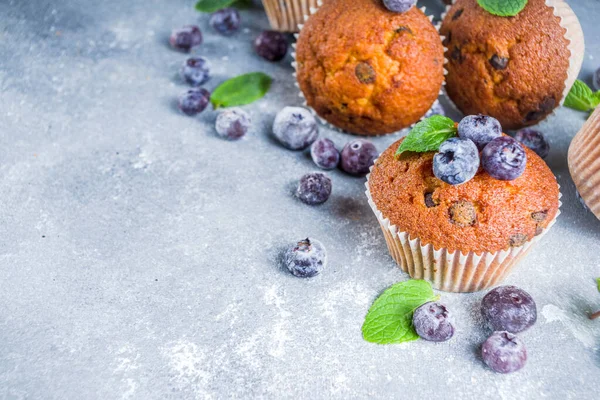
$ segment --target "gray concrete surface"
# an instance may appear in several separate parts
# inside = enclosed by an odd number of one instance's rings
[[[395,346],[379,346],[363,342],[360,328],[371,301],[388,285],[407,278],[387,254],[384,240],[363,194],[363,181],[332,171],[334,193],[326,205],[311,208],[300,203],[289,194],[298,177],[315,168],[305,154],[286,151],[269,138],[269,127],[280,106],[299,104],[288,63],[268,64],[252,53],[251,39],[269,24],[260,10],[243,11],[244,31],[229,39],[216,36],[207,25],[207,17],[194,13],[191,0],[100,0],[0,0],[0,399],[392,398],[465,399],[597,399],[600,376],[600,321],[589,321],[585,314],[600,307],[600,296],[593,280],[600,275],[600,223],[578,203],[566,164],[567,146],[586,116],[563,108],[540,126],[553,143],[549,162],[564,191],[562,214],[556,226],[508,280],[528,290],[538,302],[539,322],[522,336],[531,356],[525,370],[509,376],[496,375],[482,365],[476,350],[485,337],[476,308],[483,294],[441,294],[456,315],[458,334],[444,345],[419,342]],[[212,61],[214,76],[207,88],[241,72],[266,71],[276,79],[268,97],[246,108],[256,121],[253,135],[234,144],[218,138],[213,129],[215,112],[209,111],[194,119],[180,115],[173,101],[185,88],[176,75],[185,55],[168,49],[167,38],[171,28],[197,22],[205,33],[205,43],[197,52]],[[308,236],[316,237],[328,247],[330,264],[320,277],[301,281],[282,270],[276,259],[284,244]],[[588,38],[583,76],[589,82],[592,70],[600,64],[599,0],[571,1]],[[323,128],[322,135],[342,145],[351,137]],[[382,151],[397,135],[374,140]]]

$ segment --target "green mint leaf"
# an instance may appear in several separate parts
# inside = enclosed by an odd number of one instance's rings
[[[594,94],[587,84],[580,80],[576,80],[573,86],[569,92],[565,100],[564,105],[570,108],[581,111],[587,111],[594,108],[600,103],[600,95]]]
[[[195,4],[195,9],[200,12],[208,13],[212,13],[224,8],[231,6],[239,8],[248,8],[251,4],[251,0],[200,0]]]
[[[437,151],[443,142],[457,134],[457,130],[453,120],[444,116],[439,115],[435,115],[416,124],[414,127],[404,139],[396,152],[397,156],[406,151],[422,152],[433,151]]]
[[[211,102],[214,108],[236,106],[249,104],[263,97],[268,91],[272,82],[272,78],[261,72],[256,72],[235,77],[224,82],[215,89],[211,95]]]
[[[395,284],[383,292],[373,303],[367,314],[362,328],[363,338],[369,342],[381,344],[393,344],[417,340],[418,336],[412,325],[412,318],[415,310],[423,304],[437,299],[429,282],[421,280],[411,280]]]
[[[483,9],[492,14],[497,16],[506,17],[510,17],[515,16],[523,10],[527,4],[527,0],[477,0],[477,2]]]
[[[597,283],[598,290],[600,293],[600,278],[598,278],[596,279]]]

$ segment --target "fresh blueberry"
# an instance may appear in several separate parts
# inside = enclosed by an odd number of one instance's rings
[[[330,178],[324,174],[319,172],[305,174],[300,180],[296,191],[296,195],[304,204],[313,205],[321,204],[328,200],[332,190],[332,182]]]
[[[254,40],[254,47],[257,54],[269,61],[274,62],[282,60],[286,55],[288,48],[288,43],[285,37],[282,33],[275,31],[264,31]]]
[[[340,154],[335,146],[334,142],[329,139],[324,138],[316,140],[312,145],[310,152],[313,162],[318,166],[323,169],[330,170],[335,168],[338,166],[340,159]]]
[[[173,48],[183,51],[188,52],[193,48],[198,46],[202,44],[203,40],[202,34],[200,29],[196,26],[185,26],[180,29],[173,30],[170,39],[170,43]]]
[[[543,134],[540,132],[530,128],[527,128],[520,130],[516,133],[515,138],[518,141],[528,147],[536,153],[542,158],[546,158],[549,153],[550,148],[549,144]]]
[[[193,86],[201,86],[209,80],[210,76],[210,71],[209,66],[207,62],[204,58],[200,57],[191,57],[184,62],[180,71],[181,77],[189,84]]]
[[[445,111],[439,100],[436,100],[432,106],[427,112],[424,116],[423,118],[427,118],[431,117],[435,115],[440,115],[445,116]]]
[[[482,344],[482,356],[483,360],[490,368],[496,372],[504,374],[514,372],[523,368],[527,360],[527,353],[524,343],[516,336],[510,332],[502,331],[496,331]]]
[[[600,92],[600,68],[598,68],[595,72],[593,76],[593,86],[595,90],[599,90]]]
[[[472,179],[476,174],[479,168],[480,164],[479,152],[474,142],[468,139],[454,137],[447,140],[440,145],[439,152],[434,156],[433,163],[433,167],[434,175],[439,179],[451,185],[460,185]]]
[[[399,13],[403,13],[407,11],[416,4],[417,0],[383,0],[383,2],[386,8],[391,11]]]
[[[526,153],[522,145],[517,141],[510,137],[503,136],[495,139],[486,145],[482,152],[481,158],[483,167],[488,173],[492,177],[499,180],[514,180],[521,176],[525,170],[527,161]]]
[[[282,145],[291,150],[301,150],[305,149],[313,143],[318,138],[318,128],[316,120],[308,110],[300,107],[284,107],[277,115],[274,122],[273,129],[274,135]]]
[[[370,141],[362,139],[357,139],[347,143],[344,147],[341,153],[341,159],[340,166],[342,170],[351,175],[360,176],[367,174],[377,158],[379,154],[375,146]]]
[[[240,108],[232,108],[222,111],[217,117],[215,127],[218,134],[222,137],[231,140],[237,140],[246,135],[251,125],[251,118],[245,111]]]
[[[458,133],[459,137],[472,140],[477,146],[479,150],[482,150],[488,143],[494,139],[502,136],[502,129],[499,121],[492,117],[479,114],[480,115],[471,115],[463,118],[458,125]]]
[[[536,304],[532,297],[526,292],[514,286],[501,286],[492,290],[483,298],[481,306],[481,311],[484,318],[494,331],[507,331],[513,333],[519,333],[529,328],[534,325],[537,319],[537,311]]]
[[[326,265],[327,261],[327,257],[325,248],[321,242],[307,238],[299,242],[287,251],[284,256],[284,263],[290,272],[297,277],[308,278],[318,275]]]
[[[425,340],[437,342],[441,342],[449,340],[454,334],[454,328],[450,314],[445,306],[438,302],[428,302],[416,309],[413,316],[413,325],[418,335]]]
[[[201,112],[206,108],[209,103],[210,98],[210,94],[207,90],[202,88],[196,89],[191,89],[186,92],[180,96],[178,105],[180,110],[184,113],[190,116],[196,115]]]
[[[225,36],[229,36],[233,34],[240,29],[240,15],[238,11],[234,8],[224,8],[212,14],[209,21],[210,24],[216,31]]]

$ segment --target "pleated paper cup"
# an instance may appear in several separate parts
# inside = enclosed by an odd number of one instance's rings
[[[515,247],[497,252],[484,252],[480,253],[470,252],[451,251],[445,248],[435,249],[433,245],[421,242],[420,238],[411,238],[409,233],[402,231],[392,224],[377,208],[371,196],[367,176],[366,193],[369,204],[376,216],[385,238],[390,254],[403,271],[407,273],[414,279],[421,279],[429,281],[435,289],[448,292],[477,292],[497,285],[507,277],[514,267],[529,251],[534,243],[540,240],[555,223],[560,211],[550,223],[546,229],[522,246]]]
[[[312,14],[317,7],[321,4],[321,0],[262,0],[266,12],[272,29],[283,32],[299,32],[298,26],[304,22],[306,17]]]
[[[600,219],[600,106],[592,114],[577,135],[573,139],[569,148],[568,157],[568,162],[570,173],[580,195],[585,203],[593,214]]]

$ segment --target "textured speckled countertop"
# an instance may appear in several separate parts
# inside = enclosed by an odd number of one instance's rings
[[[0,390],[3,399],[390,398],[469,399],[597,399],[600,379],[600,321],[587,320],[587,313],[600,307],[600,296],[593,280],[600,275],[600,223],[578,203],[566,163],[568,143],[584,122],[585,115],[565,108],[540,125],[553,144],[548,162],[562,186],[564,207],[557,224],[507,280],[528,290],[538,302],[539,322],[522,336],[529,350],[529,364],[519,373],[502,377],[483,367],[476,350],[487,334],[481,327],[476,307],[483,294],[441,294],[456,315],[457,335],[450,342],[436,345],[422,341],[396,346],[378,346],[362,341],[360,328],[371,301],[388,285],[407,278],[389,258],[381,232],[363,193],[364,181],[334,171],[332,197],[323,207],[307,207],[292,197],[291,188],[302,174],[315,168],[305,154],[284,150],[267,135],[275,113],[284,105],[299,105],[288,62],[268,65],[251,52],[251,39],[269,24],[260,10],[243,11],[244,30],[229,40],[213,33],[187,0],[107,0],[94,2],[79,0],[0,0]],[[257,124],[249,139],[234,144],[217,138],[213,130],[215,112],[209,111],[194,119],[180,115],[173,101],[185,88],[176,75],[185,55],[168,49],[167,38],[172,28],[197,21],[205,33],[205,43],[197,52],[212,61],[214,76],[207,88],[233,75],[262,69],[276,78],[272,90],[264,100],[247,107]],[[308,236],[321,240],[328,248],[330,265],[318,278],[299,280],[282,270],[277,259],[284,244]],[[600,65],[600,1],[572,0],[588,40],[582,77],[589,82],[592,71]],[[350,137],[322,128],[322,134],[342,146]],[[373,140],[380,151],[399,137],[395,135]]]

